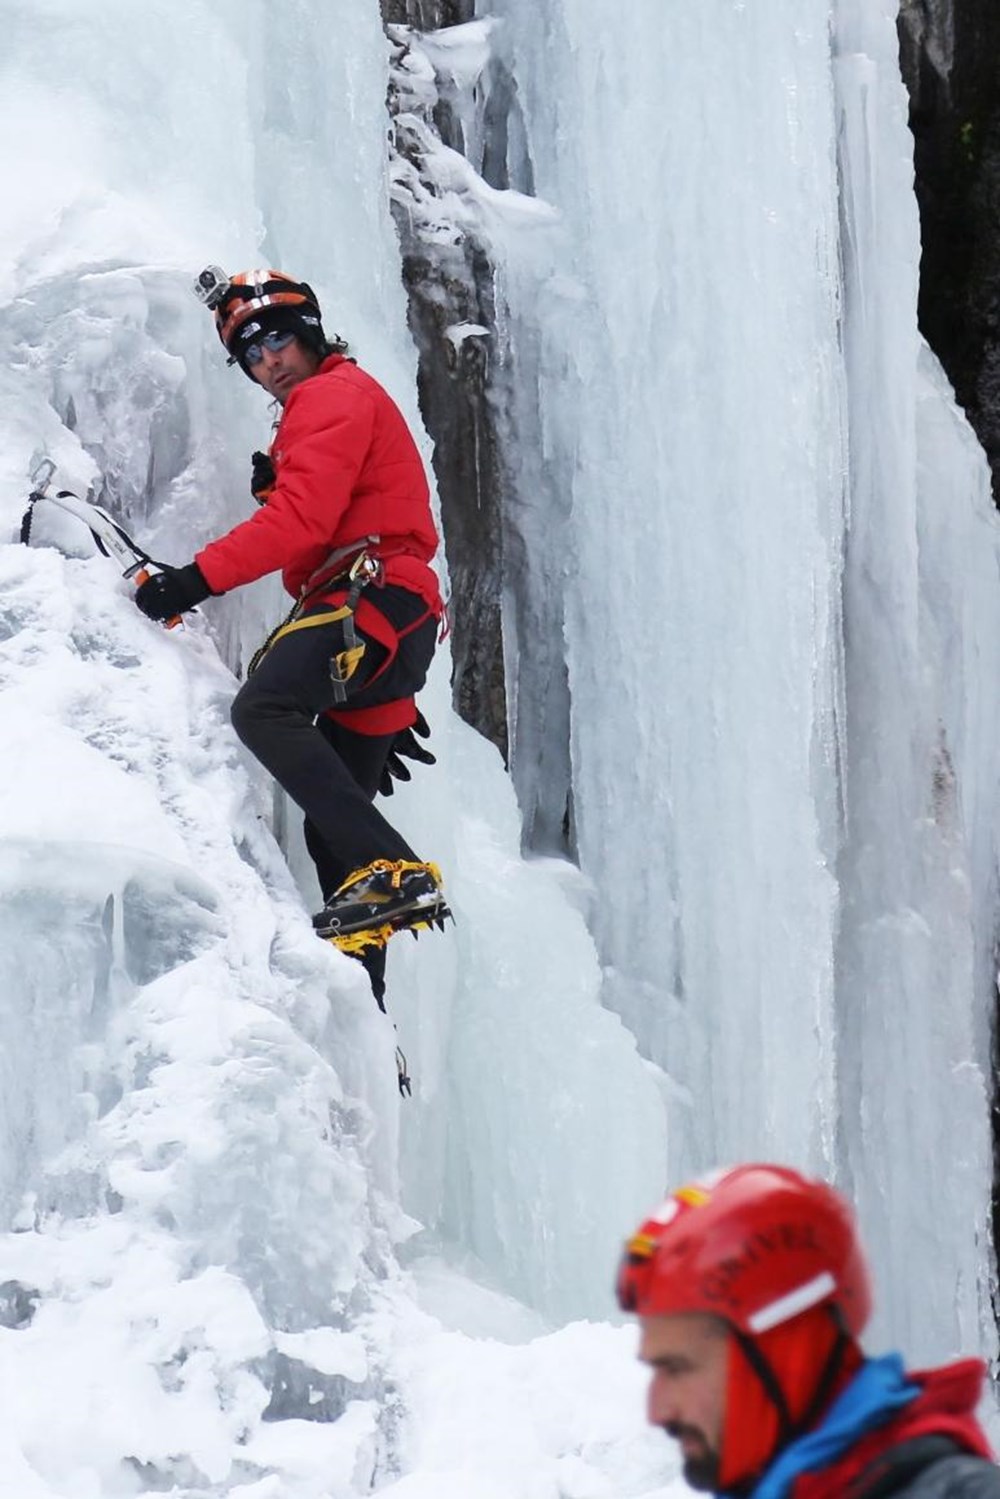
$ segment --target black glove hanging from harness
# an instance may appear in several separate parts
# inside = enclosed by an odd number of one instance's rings
[[[393,779],[406,782],[412,779],[412,773],[401,757],[429,765],[436,763],[436,756],[417,741],[416,734],[425,739],[429,737],[430,730],[422,713],[418,710],[416,720],[412,727],[400,731],[396,736],[383,769],[379,785],[379,794],[390,797],[394,792]]]

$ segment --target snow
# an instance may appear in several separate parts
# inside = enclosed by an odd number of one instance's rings
[[[457,353],[465,341],[472,337],[489,337],[490,330],[481,324],[466,321],[453,324],[444,330],[444,335]]]
[[[0,1395],[0,1491],[36,1499],[175,1494],[348,1499],[377,1488],[405,1499],[651,1499],[681,1488],[672,1447],[646,1425],[633,1328],[615,1325],[611,1289],[619,1242],[677,1174],[761,1151],[838,1173],[862,1205],[883,1290],[878,1332],[923,1358],[994,1347],[986,1302],[990,1159],[986,1091],[996,853],[997,530],[982,459],[915,331],[916,222],[889,4],[839,0],[832,39],[825,0],[778,0],[764,16],[733,0],[685,8],[498,0],[470,25],[427,40],[405,31],[413,130],[438,190],[385,154],[388,45],[372,0],[330,25],[307,0],[262,4],[43,0],[8,28],[2,99],[4,223],[0,236],[0,538],[16,535],[34,462],[50,454],[62,484],[106,504],[156,556],[175,564],[248,512],[248,454],[268,441],[267,405],[224,357],[189,284],[203,263],[274,264],[309,277],[329,315],[420,432],[413,351],[389,210],[390,179],[445,240],[473,222],[496,253],[503,313],[493,355],[523,456],[509,527],[526,563],[505,601],[518,801],[496,753],[450,713],[446,645],[422,699],[439,765],[398,790],[388,810],[410,842],[443,865],[455,928],[389,949],[389,1019],[375,1008],[361,967],[314,939],[308,915],[315,894],[295,817],[239,747],[227,720],[237,672],[284,606],[274,579],[211,602],[170,633],[139,617],[117,568],[40,507],[32,546],[0,544]],[[482,180],[486,111],[510,93],[511,68],[527,131],[510,128],[508,186]],[[424,115],[439,87],[453,91],[469,159],[432,139]],[[581,870],[558,855],[569,789]],[[396,1096],[396,1040],[408,1055],[416,1097]]]
[[[477,1006],[462,1025],[440,1001],[464,1005],[453,952],[394,955],[391,987],[419,1093],[407,1110],[407,1190],[399,1196],[393,1026],[376,1010],[359,967],[314,940],[305,906],[264,823],[263,781],[241,760],[224,712],[235,683],[215,653],[205,615],[167,633],[140,618],[109,561],[11,545],[0,556],[4,622],[5,837],[0,858],[5,1147],[0,1199],[10,1231],[0,1242],[0,1279],[18,1316],[0,1334],[0,1366],[18,1447],[48,1494],[130,1493],[170,1478],[193,1492],[238,1492],[246,1477],[279,1473],[286,1493],[362,1492],[373,1464],[389,1467],[404,1389],[387,1402],[396,1322],[413,1316],[421,1274],[401,1275],[394,1254],[419,1228],[400,1206],[416,1199],[439,1237],[459,1236],[539,1306],[583,1305],[611,1270],[618,1225],[640,1210],[622,1201],[614,1223],[585,1206],[606,1122],[591,1119],[586,1097],[639,1064],[620,1023],[597,1006],[598,973],[581,918],[546,869],[527,870],[493,931],[485,916],[496,888],[518,879],[517,824],[491,753],[460,725],[437,746],[452,784],[478,784],[477,807],[452,831],[457,940],[478,983]],[[530,1049],[505,1071],[505,1102],[482,1139],[474,1129],[491,1060],[539,1015]],[[587,1157],[555,1176],[561,1146],[538,1152],[538,1130],[592,1137]],[[455,1273],[430,1296],[451,1319],[484,1319]],[[542,1239],[551,1206],[569,1192],[584,1209],[551,1246]],[[528,910],[544,920],[540,955],[507,951]],[[551,1077],[558,1061],[579,1083],[534,1100],[539,1070]],[[544,1333],[509,1297],[494,1293],[506,1325]],[[473,1360],[481,1337],[453,1329],[443,1348]],[[409,809],[408,829],[442,815],[428,800]],[[407,1356],[407,1382],[429,1346],[424,1334]],[[481,1188],[469,1182],[468,1159],[488,1163]],[[500,807],[488,821],[491,770]],[[426,1024],[406,1013],[428,999]]]

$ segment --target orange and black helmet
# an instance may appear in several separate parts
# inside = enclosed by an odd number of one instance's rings
[[[277,329],[289,329],[309,347],[322,354],[331,348],[323,332],[320,307],[316,295],[307,283],[296,281],[277,269],[263,268],[242,272],[230,278],[218,266],[210,266],[199,275],[194,284],[195,295],[213,312],[218,335],[231,359],[246,369],[241,352],[264,333]]]

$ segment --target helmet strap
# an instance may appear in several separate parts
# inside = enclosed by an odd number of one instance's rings
[[[837,1328],[837,1337],[831,1348],[812,1399],[791,1435],[797,1436],[808,1430],[822,1413],[829,1401],[842,1370],[851,1340],[843,1325],[838,1308],[831,1305],[829,1310]]]
[[[808,1430],[826,1407],[842,1369],[847,1351],[852,1341],[845,1330],[837,1308],[831,1305],[828,1309],[836,1325],[837,1336],[829,1351],[811,1400],[798,1421],[793,1421],[784,1393],[773,1369],[761,1351],[755,1339],[738,1329],[733,1330],[747,1361],[760,1381],[767,1396],[775,1407],[779,1418],[779,1433],[777,1450],[781,1450],[793,1440]]]
[[[785,1446],[793,1433],[793,1424],[785,1397],[774,1371],[760,1350],[756,1340],[741,1330],[734,1327],[733,1332],[748,1363],[762,1385],[768,1398],[777,1410],[779,1421],[779,1431],[778,1448]]]

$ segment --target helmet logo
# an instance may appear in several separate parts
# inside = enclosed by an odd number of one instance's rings
[[[769,1256],[775,1253],[808,1253],[823,1254],[823,1248],[816,1238],[815,1226],[809,1222],[781,1224],[770,1230],[753,1232],[743,1243],[737,1254],[722,1260],[717,1267],[701,1278],[700,1290],[707,1302],[719,1304],[734,1310],[739,1308],[737,1284],[746,1272],[764,1263]]]

